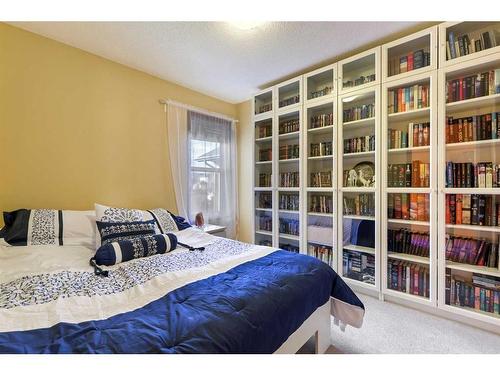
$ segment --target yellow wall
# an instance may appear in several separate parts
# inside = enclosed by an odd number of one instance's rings
[[[80,50],[0,22],[0,211],[24,207],[35,208],[88,209],[96,202],[120,206],[148,208],[158,206],[174,210],[176,206],[170,170],[164,109],[157,101],[161,98],[168,98],[232,116],[237,115],[237,106],[201,94]]]

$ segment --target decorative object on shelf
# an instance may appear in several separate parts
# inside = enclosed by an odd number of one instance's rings
[[[344,186],[349,187],[375,187],[375,167],[373,163],[368,161],[364,161],[355,165],[354,168],[344,172],[345,182]]]
[[[200,212],[195,215],[195,226],[202,228],[205,224],[204,217],[202,212]]]

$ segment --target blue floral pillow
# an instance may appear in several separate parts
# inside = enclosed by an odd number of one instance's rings
[[[144,257],[152,256],[158,254],[163,254],[175,249],[177,245],[177,237],[171,233],[166,234],[152,235],[114,242],[110,242],[101,246],[97,251],[95,256],[93,259],[98,266],[102,265],[109,266],[134,259]]]
[[[150,220],[148,221],[116,222],[108,222],[96,221],[97,226],[101,239],[101,246],[109,243],[114,242],[152,235],[156,234],[156,225],[154,220]]]

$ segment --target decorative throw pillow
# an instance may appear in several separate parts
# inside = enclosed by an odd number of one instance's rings
[[[174,220],[178,229],[179,230],[183,230],[188,228],[191,227],[191,226],[188,221],[184,218],[180,216],[175,215],[170,212],[169,212],[172,217]]]
[[[97,251],[94,258],[96,264],[108,266],[116,264],[138,258],[151,256],[157,254],[163,254],[175,249],[177,246],[177,237],[171,233],[168,234],[152,235],[145,236],[131,239],[108,243],[101,246]]]
[[[101,245],[113,242],[151,235],[156,234],[156,225],[154,220],[150,220],[148,221],[120,222],[115,223],[96,221],[101,240]]]
[[[190,225],[187,222],[179,227],[178,222],[170,212],[164,209],[160,208],[149,210],[145,210],[122,208],[111,207],[99,204],[95,204],[95,213],[97,221],[106,222],[122,222],[143,221],[154,220],[156,225],[156,234],[163,234],[177,231],[185,228]],[[99,232],[96,239],[96,247],[98,248],[101,243]]]
[[[0,237],[7,243],[12,246],[47,245],[62,245],[83,246],[91,248],[95,247],[95,215],[94,211],[78,211],[47,209],[19,209],[19,210],[3,213],[5,225],[0,232]]]

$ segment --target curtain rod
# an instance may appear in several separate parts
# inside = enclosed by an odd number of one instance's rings
[[[170,104],[176,106],[187,109],[192,111],[211,116],[220,118],[237,123],[239,122],[239,121],[226,115],[220,113],[214,112],[209,111],[205,109],[193,106],[179,102],[169,99],[161,99],[160,98],[159,103],[166,106]]]

